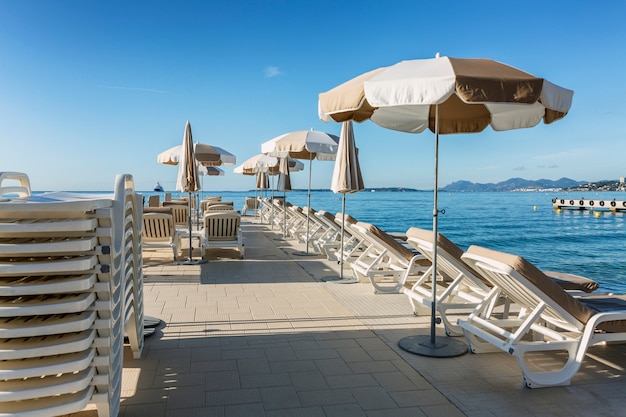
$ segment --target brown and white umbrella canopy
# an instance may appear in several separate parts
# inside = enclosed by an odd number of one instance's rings
[[[403,61],[391,66],[377,69],[361,75],[319,95],[319,113],[322,120],[334,120],[338,122],[349,120],[360,122],[369,119],[383,127],[404,132],[419,133],[428,128],[435,133],[435,106],[439,108],[438,130],[440,134],[480,132],[490,125],[497,131],[536,126],[542,119],[546,123],[551,123],[565,116],[571,107],[573,92],[515,68],[493,60],[438,57],[433,59],[411,60]]]
[[[358,122],[369,120],[385,128],[412,133],[420,133],[427,129],[435,133],[435,160],[433,226],[434,235],[432,276],[437,276],[438,186],[438,152],[439,134],[471,133],[483,131],[489,125],[496,131],[533,127],[543,120],[546,125],[562,118],[568,113],[572,103],[573,91],[558,86],[542,78],[533,76],[516,68],[488,59],[467,59],[436,56],[432,59],[407,60],[388,67],[379,68],[361,75],[319,95],[318,109],[321,120],[341,122],[351,120]],[[455,356],[466,352],[463,346],[435,336],[436,292],[436,280],[432,279],[431,331],[429,342],[420,341],[419,337],[402,339],[399,344],[403,349],[427,356]]]

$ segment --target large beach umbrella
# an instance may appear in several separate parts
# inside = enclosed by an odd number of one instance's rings
[[[220,148],[209,145],[200,144],[198,143],[194,144],[190,122],[187,120],[184,132],[182,144],[168,149],[157,155],[157,162],[169,165],[178,165],[179,168],[177,177],[176,190],[188,193],[188,201],[191,214],[191,194],[199,190],[198,178],[199,174],[200,166],[207,167],[214,167],[222,165],[235,165],[236,159],[234,155]],[[192,255],[192,221],[190,216],[188,220],[189,230],[189,259],[180,261],[181,264],[195,264],[202,263],[202,260],[193,260]]]
[[[344,228],[345,220],[345,208],[346,194],[359,192],[364,189],[364,185],[358,158],[358,151],[355,144],[352,121],[345,121],[342,124],[338,150],[335,162],[331,183],[331,190],[335,193],[342,193],[342,220],[341,231],[340,254],[340,276],[338,281],[328,281],[338,283],[347,283],[358,282],[358,280],[343,280],[343,273]]]
[[[408,351],[427,356],[442,357],[459,355],[466,351],[466,346],[449,338],[437,338],[435,334],[438,212],[438,150],[440,134],[470,133],[479,132],[490,126],[496,131],[533,127],[543,120],[547,124],[563,118],[571,107],[573,92],[558,86],[548,81],[499,62],[487,59],[464,59],[438,56],[433,59],[407,60],[388,67],[379,68],[361,75],[319,95],[319,114],[322,120],[342,122],[349,120],[360,122],[368,119],[385,128],[412,133],[419,133],[428,128],[435,135],[435,158],[433,228],[434,233],[432,278],[433,286],[430,335],[427,339],[419,336],[402,339],[399,343],[400,347]]]
[[[268,174],[274,176],[279,175],[280,160],[281,158],[271,156],[260,153],[248,159],[234,169],[233,172],[237,174],[247,175]],[[304,169],[304,164],[298,160],[287,157],[288,172],[300,171]],[[269,189],[269,180],[266,175],[264,181],[268,182],[264,189]],[[272,210],[270,218],[273,219],[274,208],[272,204]],[[257,176],[257,185],[259,180]],[[258,184],[256,189],[259,189]],[[271,220],[272,226],[273,228],[273,223]]]
[[[272,156],[281,157],[288,156],[292,158],[309,160],[309,172],[307,198],[307,206],[310,210],[310,199],[312,171],[312,159],[325,160],[334,160],[336,155],[339,138],[335,135],[311,129],[287,133],[274,138],[262,144],[262,153]],[[309,234],[309,210],[307,210],[306,241],[306,254],[308,254],[309,244],[308,234]]]

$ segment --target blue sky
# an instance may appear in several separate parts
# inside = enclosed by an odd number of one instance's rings
[[[339,135],[340,124],[318,120],[317,95],[366,71],[403,60],[434,57],[435,53],[456,57],[485,57],[503,62],[575,91],[572,109],[566,118],[554,124],[530,129],[442,137],[440,147],[440,186],[461,179],[477,182],[498,182],[512,177],[587,180],[616,179],[626,175],[626,133],[623,77],[626,57],[626,2],[529,1],[525,2],[479,1],[253,1],[162,1],[0,0],[0,171],[27,172],[34,190],[112,190],[116,173],[132,173],[138,190],[151,190],[156,181],[173,191],[177,168],[156,163],[156,154],[181,142],[186,120],[190,120],[195,141],[217,145],[235,154],[239,163],[259,152],[262,143],[283,133],[314,128]],[[414,135],[386,130],[367,121],[354,127],[366,187],[400,186],[432,190],[434,166],[434,141],[431,132]],[[205,178],[206,190],[246,190],[254,187],[253,179],[233,174],[232,167],[225,167],[226,176]],[[313,188],[330,188],[331,162],[313,161]],[[307,171],[291,175],[293,187],[307,187]]]

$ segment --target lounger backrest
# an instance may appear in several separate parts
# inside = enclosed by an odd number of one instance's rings
[[[357,222],[357,226],[362,228],[366,230],[368,234],[383,243],[389,250],[394,252],[398,256],[402,257],[408,261],[411,261],[415,254],[410,250],[398,242],[392,237],[374,225],[368,223],[362,222]]]
[[[175,224],[180,225],[186,225],[188,220],[189,212],[189,207],[184,205],[173,205],[169,206],[172,210],[172,212]]]
[[[245,208],[249,210],[257,210],[259,207],[259,201],[257,198],[251,197],[246,197],[245,200]]]
[[[490,268],[486,270],[480,263],[482,258],[488,261],[488,265],[494,267],[508,276],[503,279],[498,279],[497,285],[517,303],[534,309],[538,302],[545,301],[549,303],[549,309],[556,313],[553,317],[559,318],[560,312],[564,311],[584,325],[594,313],[594,312],[569,294],[540,270],[522,257],[473,245],[462,258],[470,261],[481,271],[485,271],[489,276],[494,277],[489,272]],[[527,281],[532,287],[526,286],[523,281]],[[545,312],[550,315],[550,310]]]
[[[332,228],[336,230],[336,229],[340,228],[335,221],[335,216],[323,210],[319,210],[316,214],[316,215],[324,220],[321,221],[324,221],[327,225],[327,226]]]
[[[171,214],[154,212],[152,213],[144,213],[143,218],[142,237],[145,242],[167,242],[171,240],[174,234],[174,222]]]
[[[469,275],[468,278],[474,278],[487,286],[491,286],[483,277],[461,258],[464,252],[455,244],[443,235],[438,232],[437,246],[438,244],[438,266],[446,268],[449,275],[453,274],[451,269]],[[432,249],[434,231],[412,227],[407,230],[406,234],[408,243],[416,247],[418,250],[432,261],[433,255],[433,247]],[[454,280],[455,276],[449,276],[449,278]]]
[[[151,207],[159,207],[160,205],[160,197],[157,195],[151,195],[153,196],[149,196],[148,202],[148,206]]]
[[[235,212],[218,212],[214,213],[207,213],[204,218],[205,234],[208,241],[236,241],[238,238],[240,225],[241,215]]]

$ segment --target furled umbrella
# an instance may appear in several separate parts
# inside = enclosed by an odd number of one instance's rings
[[[360,122],[368,119],[385,128],[412,133],[420,133],[427,128],[433,132],[435,137],[435,158],[433,224],[434,239],[433,248],[431,329],[429,338],[418,336],[401,339],[399,346],[405,350],[425,356],[444,357],[460,355],[467,351],[465,345],[450,338],[442,338],[435,335],[438,210],[438,150],[440,134],[469,133],[479,132],[490,126],[496,131],[533,127],[543,120],[546,125],[563,118],[571,107],[573,92],[545,80],[499,62],[487,59],[464,59],[438,56],[433,59],[410,60],[374,70],[361,75],[319,95],[319,114],[322,120],[342,122],[349,120]]]
[[[324,279],[328,282],[339,283],[353,283],[358,282],[358,279],[344,279],[343,274],[344,231],[345,219],[345,210],[346,194],[359,192],[364,189],[364,185],[358,158],[358,151],[355,145],[354,135],[352,121],[345,121],[342,124],[338,150],[335,162],[331,183],[331,189],[335,194],[342,193],[342,220],[340,242],[340,255],[339,259],[340,267],[340,273],[339,280]]]
[[[309,160],[309,172],[307,198],[307,213],[306,236],[306,253],[296,253],[303,255],[309,253],[309,226],[311,183],[312,173],[312,159],[325,160],[334,160],[337,152],[339,138],[335,135],[311,129],[287,133],[274,138],[262,144],[262,153],[272,156],[280,157],[287,156],[292,158]]]
[[[290,175],[287,158],[289,158],[285,156],[280,158],[278,178],[276,190],[283,192],[283,238],[286,238],[286,212],[287,208],[286,201],[286,192],[291,190]]]

